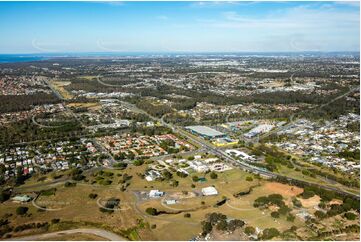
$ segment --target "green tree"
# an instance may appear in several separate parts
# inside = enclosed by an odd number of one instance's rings
[[[26,207],[20,206],[22,207],[18,207],[16,210],[16,214],[18,215],[22,215],[26,214],[29,209],[30,208]]]
[[[293,222],[295,220],[295,216],[291,214],[290,213],[287,217],[287,221]]]
[[[215,172],[211,172],[210,174],[210,178],[213,179],[217,179],[218,177],[218,176]]]
[[[247,226],[247,228],[246,226],[244,231],[247,235],[251,235],[255,233],[256,232],[255,228],[251,226]]]
[[[145,210],[147,214],[154,216],[158,214],[158,212],[156,208],[148,207],[150,208],[148,208]]]
[[[279,232],[276,228],[267,228],[263,230],[262,237],[263,240],[269,240],[275,237],[279,236],[280,233]]]
[[[324,212],[317,210],[314,214],[317,218],[322,219],[326,218],[327,216]]]
[[[144,164],[144,161],[142,160],[137,159],[139,160],[134,160],[133,163],[135,166],[140,166]]]
[[[90,199],[94,199],[99,195],[92,193],[91,193],[88,195]]]
[[[348,212],[343,215],[349,220],[355,220],[357,216],[357,215],[351,212]]]
[[[227,230],[228,225],[226,220],[222,220],[219,222],[218,223],[216,227],[218,230],[222,230],[223,231]]]
[[[279,212],[274,211],[274,212],[271,213],[271,216],[274,218],[279,218],[280,215]]]
[[[203,222],[202,231],[203,235],[206,235],[211,232],[213,227],[211,226],[213,225],[209,222]]]
[[[251,176],[247,176],[246,179],[246,181],[251,182],[253,181],[253,178]]]

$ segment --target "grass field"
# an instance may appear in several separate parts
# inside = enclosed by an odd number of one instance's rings
[[[276,173],[290,177],[301,180],[309,182],[316,184],[320,184],[329,186],[337,188],[351,192],[355,194],[360,194],[360,192],[358,188],[353,188],[347,187],[341,184],[336,182],[332,183],[325,181],[327,180],[322,179],[319,177],[315,177],[315,178],[308,176],[304,175],[300,172],[293,169],[291,169],[285,166],[279,165],[278,168],[278,172]]]
[[[30,216],[17,216],[15,211],[19,204],[9,201],[2,204],[2,208],[0,212],[0,216],[4,216],[5,213],[13,213],[12,221],[14,221],[14,225],[35,222],[42,222],[49,221],[54,218],[59,218],[62,220],[78,222],[89,221],[99,224],[103,224],[109,226],[116,232],[121,232],[121,231],[137,225],[137,219],[142,217],[137,216],[134,210],[130,207],[126,210],[116,211],[111,214],[101,212],[97,203],[97,199],[91,199],[87,196],[91,193],[96,193],[100,199],[105,200],[114,197],[119,198],[122,203],[127,203],[129,194],[123,193],[116,189],[103,186],[96,187],[87,185],[81,185],[79,184],[75,187],[66,188],[62,185],[56,186],[57,190],[55,195],[45,196],[40,196],[35,203],[41,207],[45,206],[53,211],[46,211],[40,210],[29,203],[25,204],[29,209]]]
[[[95,102],[91,102],[81,103],[74,102],[72,103],[67,104],[68,107],[83,108],[90,108],[92,109],[99,108],[101,107],[99,103]]]
[[[282,165],[280,165],[276,168],[278,168],[278,173],[301,180],[314,183],[317,184],[321,184],[331,186],[356,194],[360,194],[360,189],[357,187],[348,187],[337,182],[336,181],[332,182],[320,176],[312,177],[304,175],[299,171],[294,170]],[[296,159],[297,164],[299,164],[301,169],[307,168],[310,169],[317,170],[331,174],[341,178],[347,174],[343,173],[336,173],[330,168],[323,166],[320,167],[308,162],[303,161],[298,155],[293,154],[283,150],[282,151],[287,157],[287,155],[291,156],[292,159]],[[355,177],[356,180],[359,177]]]
[[[82,79],[91,80],[96,78],[96,76],[77,76]]]
[[[50,81],[50,83],[59,93],[64,99],[72,99],[73,97],[73,95],[64,88],[66,86],[71,84],[71,82],[67,81]]]
[[[266,210],[263,211],[253,207],[253,203],[256,198],[274,193],[281,193],[290,203],[291,197],[302,193],[302,189],[278,183],[272,183],[263,180],[259,181],[255,178],[251,183],[245,180],[247,176],[252,176],[251,174],[235,169],[222,173],[220,173],[218,179],[214,180],[210,179],[208,175],[205,176],[207,181],[203,183],[194,183],[190,177],[179,179],[179,187],[175,188],[171,188],[163,183],[153,182],[147,182],[137,181],[137,186],[132,187],[141,190],[145,190],[144,186],[156,188],[171,194],[177,191],[200,192],[201,188],[213,185],[220,193],[216,196],[211,196],[207,197],[201,196],[189,198],[182,200],[177,204],[173,205],[168,205],[164,204],[164,199],[157,199],[144,201],[140,202],[138,206],[140,211],[144,212],[146,208],[153,207],[160,211],[166,211],[170,212],[179,211],[185,211],[179,214],[165,214],[147,218],[150,224],[156,224],[155,232],[157,239],[171,239],[175,236],[180,236],[174,239],[190,240],[195,235],[201,232],[201,226],[198,222],[204,220],[207,213],[218,212],[225,214],[230,218],[236,218],[244,220],[247,224],[264,229],[264,228],[273,227],[283,230],[290,228],[293,225],[302,225],[303,221],[297,219],[293,222],[289,222],[283,217],[275,220],[270,215],[270,211]],[[251,186],[256,186],[250,194],[239,198],[233,197],[233,194],[241,191],[245,191]],[[220,207],[214,207],[217,201],[221,201],[224,196],[228,198],[228,202]],[[184,213],[195,208],[195,211],[190,211],[191,218],[185,218]],[[190,187],[191,184],[196,184],[195,189]],[[179,224],[179,226],[174,226],[174,224]],[[176,230],[181,231],[176,234]],[[175,232],[169,234],[169,231]]]
[[[303,192],[302,188],[256,178],[254,175],[237,169],[233,169],[219,174],[217,179],[211,179],[209,174],[199,174],[195,173],[185,178],[181,178],[174,174],[172,178],[180,182],[177,187],[173,187],[166,181],[157,181],[149,182],[137,175],[145,172],[146,165],[140,166],[130,166],[124,170],[104,170],[114,173],[109,179],[113,181],[111,185],[90,184],[96,180],[96,176],[87,175],[88,182],[80,182],[74,187],[65,188],[63,184],[49,184],[37,182],[41,185],[36,188],[32,187],[36,182],[36,178],[27,182],[27,192],[56,187],[55,195],[46,196],[40,195],[35,204],[52,209],[52,211],[41,211],[30,203],[25,204],[29,207],[28,215],[22,216],[16,215],[15,211],[19,204],[8,201],[2,204],[0,212],[0,218],[7,213],[12,213],[11,221],[16,225],[33,222],[39,222],[50,221],[55,218],[59,218],[63,221],[72,221],[75,225],[69,224],[62,228],[52,225],[51,230],[69,229],[86,222],[90,222],[98,227],[105,228],[117,233],[123,234],[134,240],[190,240],[202,231],[200,221],[204,220],[207,214],[215,212],[221,212],[229,217],[243,220],[249,225],[263,229],[273,227],[283,231],[293,226],[305,227],[304,221],[297,217],[294,222],[288,222],[285,216],[276,219],[270,216],[271,210],[267,209],[262,210],[252,206],[257,197],[273,194],[281,194],[286,204],[293,209],[292,214],[298,213],[301,209],[293,208],[292,199]],[[110,198],[120,198],[120,207],[112,213],[101,212],[99,208]],[[141,199],[137,194],[142,191],[147,192],[152,189],[157,189],[166,192],[166,196],[159,199]],[[305,209],[311,213],[315,211],[313,207],[319,203],[319,197],[316,196],[308,199],[300,199]],[[201,196],[201,188],[214,185],[219,194],[215,196]],[[120,191],[122,176],[125,172],[132,177],[130,184],[125,192]],[[160,211],[164,211],[177,214],[163,214],[156,216],[150,216],[144,211],[149,207],[153,207]],[[248,191],[250,187],[254,187],[250,193],[237,198],[232,195],[236,193]],[[192,175],[206,178],[206,182],[196,182],[192,181]],[[170,198],[177,199],[178,203],[171,205],[164,201]],[[219,206],[213,206],[222,199],[228,198],[227,202]],[[96,199],[89,199],[90,192],[97,194]],[[185,213],[191,213],[191,218],[183,217]],[[246,177],[253,177],[252,181],[247,181]]]

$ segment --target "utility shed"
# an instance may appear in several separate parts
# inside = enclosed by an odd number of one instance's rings
[[[165,201],[167,205],[171,205],[176,204],[177,201],[173,199],[169,200],[167,200]]]

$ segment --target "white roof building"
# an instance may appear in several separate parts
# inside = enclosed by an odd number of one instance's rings
[[[254,157],[249,155],[244,152],[237,150],[233,149],[229,149],[225,151],[226,153],[230,155],[234,155],[234,156],[243,160],[254,160]]]
[[[167,200],[165,201],[167,205],[171,205],[176,204],[177,201],[173,199],[169,200]]]
[[[165,193],[158,190],[151,190],[149,193],[149,197],[151,198],[155,198],[162,197],[164,194]]]
[[[213,187],[205,187],[207,188],[202,188],[202,194],[205,196],[218,195],[218,191]]]

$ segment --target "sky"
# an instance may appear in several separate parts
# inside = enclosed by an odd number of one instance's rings
[[[358,2],[275,2],[0,2],[0,54],[84,52],[239,52],[322,51],[359,51],[360,45],[360,7]]]

